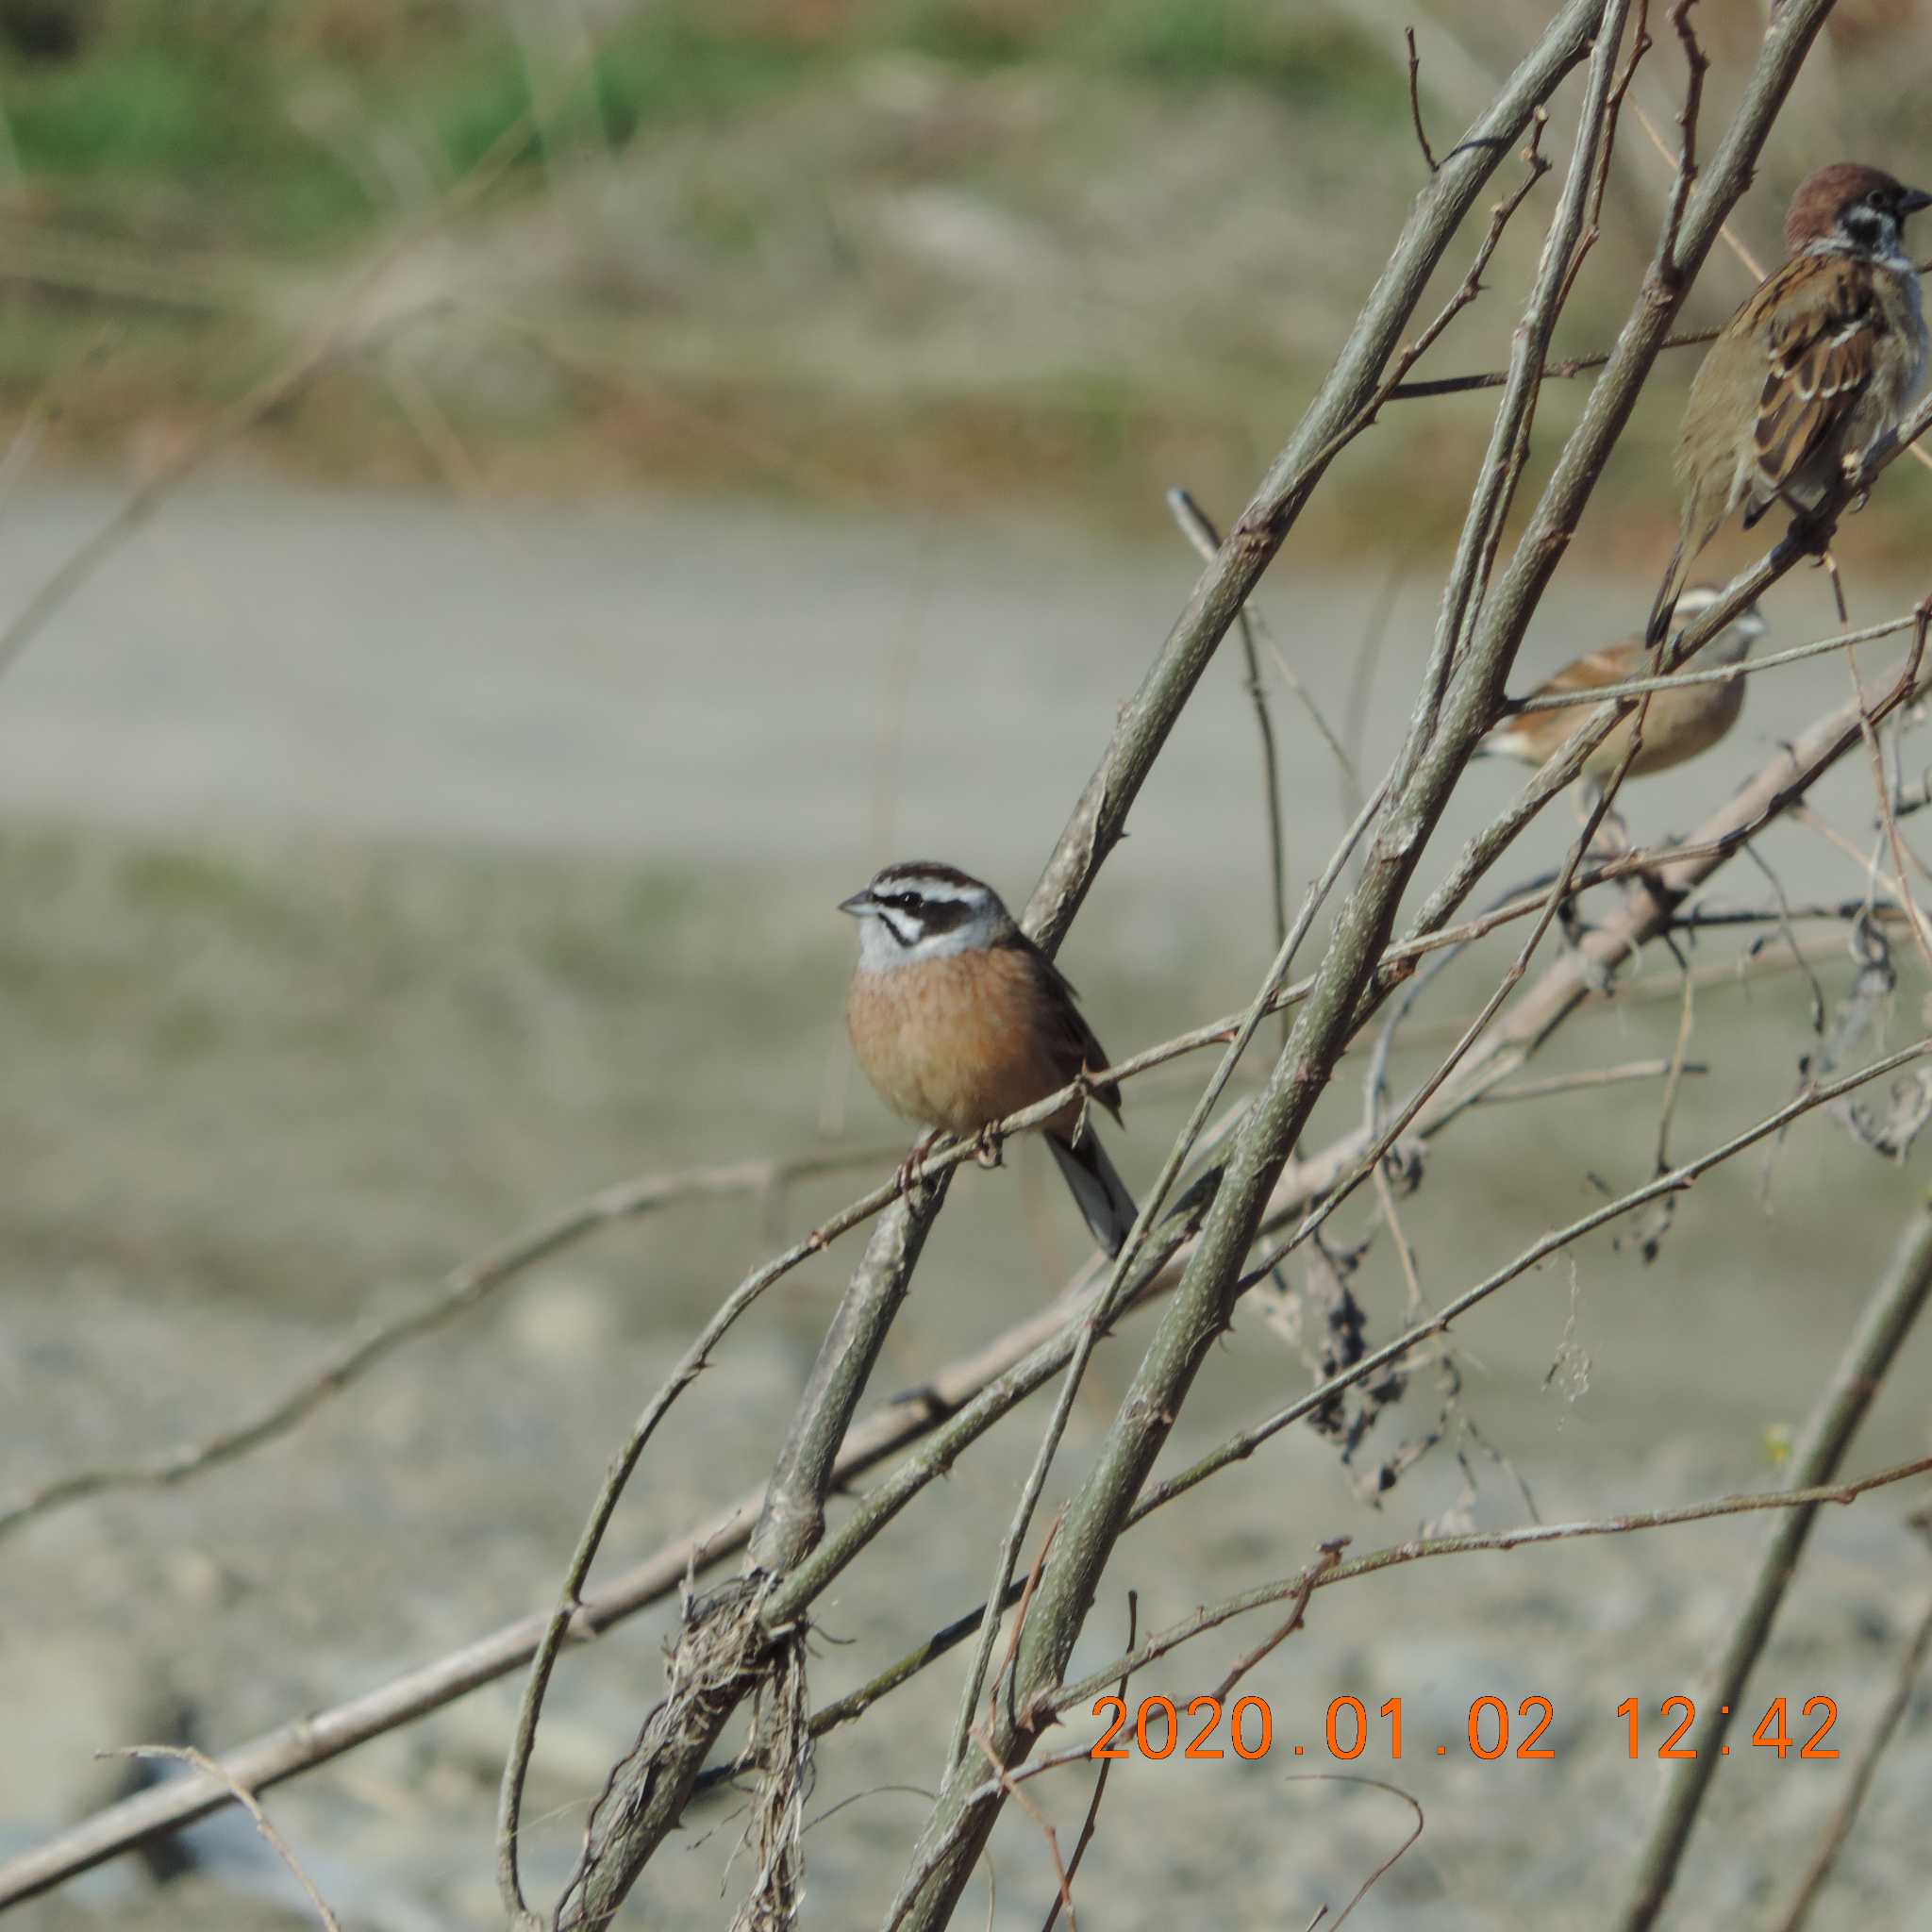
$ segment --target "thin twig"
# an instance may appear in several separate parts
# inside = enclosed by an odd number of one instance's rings
[[[1910,890],[1907,853],[1891,801],[1891,791],[1855,652],[1847,653],[1846,666],[1854,695],[1859,708],[1861,733],[1873,769],[1875,793],[1883,830],[1893,858],[1900,901],[1922,959],[1932,972],[1932,939],[1928,939],[1926,919]]]
[[[1709,65],[1690,24],[1690,14],[1697,0],[1675,0],[1667,16],[1679,40],[1687,63],[1687,78],[1683,104],[1678,116],[1681,146],[1657,255],[1665,274],[1684,277],[1687,265],[1677,259],[1676,250],[1692,185],[1697,177],[1697,137],[1704,82]]]
[[[1247,604],[1237,613],[1236,627],[1241,645],[1245,669],[1245,687],[1254,707],[1260,743],[1274,941],[1277,951],[1285,941],[1289,924],[1287,906],[1288,874],[1277,749],[1261,675],[1254,620]],[[1219,531],[1186,489],[1177,487],[1167,491],[1167,504],[1184,536],[1203,559],[1211,562],[1223,545]]]
[[[1852,1768],[1850,1782],[1821,1836],[1820,1841],[1783,1917],[1777,1923],[1777,1932],[1801,1932],[1849,1836],[1879,1762],[1911,1703],[1917,1678],[1932,1650],[1932,1602],[1928,1606],[1904,1652],[1892,1690],[1878,1714]]]
[[[1529,142],[1520,156],[1527,172],[1514,192],[1492,208],[1490,223],[1464,280],[1411,343],[1403,346],[1387,375],[1355,418],[1341,428],[1308,460],[1304,474],[1313,476],[1377,420],[1381,407],[1400,392],[1413,389],[1404,381],[1407,374],[1430,349],[1458,314],[1475,301],[1483,290],[1482,278],[1508,225],[1552,165],[1541,151],[1541,140],[1547,124],[1547,111],[1540,106],[1531,114]]]
[[[1427,169],[1431,176],[1439,172],[1439,165],[1425,132],[1419,94],[1420,64],[1415,31],[1412,25],[1404,29],[1407,51],[1408,92],[1413,130]]]
[[[1102,1759],[1082,1827],[1067,1868],[1069,1889],[1097,1827],[1097,1820],[1114,1758],[1107,1757]],[[1134,1647],[1138,1620],[1138,1593],[1130,1590],[1128,1593],[1128,1636],[1126,1647],[1130,1653]],[[1050,1907],[1041,1932],[1053,1932],[1062,1902],[1057,1897]],[[1123,1675],[1115,1694],[1124,1698],[1128,1679]]]
[[[0,1539],[59,1507],[106,1492],[171,1487],[220,1467],[288,1434],[330,1400],[347,1391],[399,1348],[441,1329],[557,1253],[603,1228],[683,1200],[744,1192],[767,1194],[790,1182],[890,1158],[885,1150],[869,1149],[784,1162],[760,1160],[646,1176],[606,1188],[558,1210],[497,1248],[453,1270],[434,1294],[352,1339],[258,1413],[196,1442],[131,1462],[94,1466],[53,1478],[0,1510]]]
[[[146,1760],[171,1760],[185,1763],[225,1786],[233,1799],[248,1811],[261,1836],[305,1890],[326,1932],[342,1932],[339,1920],[265,1813],[253,1792],[234,1778],[225,1767],[192,1746],[157,1744],[128,1746],[95,1754],[105,1757],[117,1757]]]
[[[1025,1810],[1044,1838],[1055,1868],[1059,1903],[1064,1906],[1071,1932],[1078,1932],[1078,1921],[1073,1899],[1069,1871],[1060,1855],[1057,1834],[1052,1824],[1028,1795],[1021,1790],[983,1729],[974,1726],[972,1739],[982,1750],[1001,1785]]]
[[[1818,640],[1779,652],[1742,659],[1735,663],[1625,680],[1579,696],[1568,693],[1535,694],[1509,702],[1507,712],[1512,716],[1550,710],[1581,708],[1651,693],[1729,682],[1913,629],[1920,620],[1918,608],[1880,624]]]
[[[1480,1096],[1480,1104],[1486,1106],[1547,1097],[1568,1091],[1667,1076],[1674,1064],[1670,1059],[1651,1059],[1516,1082],[1491,1088]],[[1709,1072],[1702,1063],[1686,1063],[1680,1071],[1689,1076]]]
[[[1370,700],[1380,658],[1388,637],[1391,617],[1402,589],[1408,558],[1405,553],[1394,556],[1371,608],[1361,638],[1351,657],[1350,679],[1343,719],[1342,743],[1339,749],[1343,815],[1352,815],[1360,806],[1363,789],[1358,774],[1364,754]]]
[[[1391,387],[1385,401],[1418,400],[1501,388],[1509,380],[1507,369],[1447,377],[1404,381]],[[1608,350],[1546,362],[1537,375],[1539,383],[1569,379],[1601,370],[1609,364],[1615,352]],[[1669,337],[1659,347],[1663,351],[1704,345],[1715,341],[1722,330],[1716,327]]]
[[[1586,820],[1517,955],[1482,1007],[1435,1070],[1420,1084],[1391,1123],[1381,1129],[1353,1174],[1337,1186],[1301,1225],[1288,1249],[1311,1237],[1340,1208],[1362,1179],[1380,1173],[1382,1161],[1477,1041],[1524,976],[1535,952],[1573,890],[1578,867],[1613,801],[1617,787],[1641,747],[1641,738],[1633,733],[1608,783],[1597,792]],[[1370,1127],[1375,1129],[1380,1081],[1372,1078]],[[1393,1039],[1393,1024],[1385,1033],[1376,1058],[1379,1068]],[[1410,1274],[1415,1302],[1422,1302],[1420,1285]],[[1385,1209],[1392,1209],[1392,1196],[1385,1192]]]
[[[1325,1589],[1417,1561],[1476,1554],[1494,1554],[1579,1540],[1618,1536],[1764,1511],[1806,1514],[1826,1505],[1849,1506],[1867,1494],[1932,1474],[1932,1455],[1880,1469],[1850,1481],[1778,1491],[1733,1494],[1696,1504],[1620,1513],[1615,1516],[1409,1540],[1324,1567],[1313,1565],[1205,1607],[1074,1682],[1056,1687],[1037,1707],[1038,1717],[1061,1715],[1087,1704],[1117,1678],[1133,1675],[1194,1638],[1234,1619],[1298,1595],[1312,1573],[1316,1589]]]
[[[1323,1574],[1336,1566],[1348,1539],[1342,1538],[1324,1543],[1315,1563],[1304,1572],[1288,1618],[1274,1631],[1236,1661],[1209,1695],[1218,1704],[1224,1704],[1227,1696],[1244,1675],[1302,1626],[1308,1602]],[[1127,1680],[1124,1674],[1121,1681],[1124,1686]]]
[[[1021,1591],[1006,1655],[1000,1667],[1001,1674],[1009,1666],[1022,1636],[1032,1597],[1055,1539],[1064,1521],[1063,1510],[1050,1523]],[[993,1723],[997,1715],[996,1697],[989,1696],[988,1724]]]
[[[1415,1826],[1405,1840],[1366,1877],[1334,1923],[1338,1928],[1373,1888],[1420,1839],[1424,1832],[1425,1821],[1422,1806],[1411,1794],[1392,1783],[1359,1774],[1310,1773],[1291,1774],[1287,1781],[1319,1781],[1356,1784],[1401,1797],[1415,1812]]]
[[[1658,1122],[1653,1168],[1659,1174],[1668,1171],[1670,1136],[1693,1025],[1695,981],[1687,959],[1680,958],[1682,995],[1678,1025],[1672,1050]]]

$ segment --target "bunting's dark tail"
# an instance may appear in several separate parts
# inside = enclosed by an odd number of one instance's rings
[[[1053,1134],[1046,1137],[1051,1150],[1097,1242],[1110,1257],[1118,1255],[1137,1217],[1137,1207],[1090,1123],[1071,1143]]]

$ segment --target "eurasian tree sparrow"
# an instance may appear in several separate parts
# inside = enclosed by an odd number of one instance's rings
[[[1625,775],[1637,777],[1672,767],[1710,748],[1728,733],[1741,713],[1747,678],[1742,677],[1653,692],[1643,721],[1641,746]],[[1633,637],[1578,658],[1537,689],[1534,697],[1574,694],[1576,707],[1588,708],[1602,690],[1653,675],[1653,656],[1643,638]],[[1507,757],[1537,768],[1555,753],[1584,721],[1578,709],[1566,705],[1507,716],[1479,741],[1475,755]],[[1693,669],[1739,663],[1768,628],[1756,605],[1746,608],[1699,653]],[[1581,771],[1586,779],[1602,786],[1615,770],[1629,743],[1636,721],[1622,719],[1588,758]],[[1687,624],[1713,605],[1723,593],[1716,586],[1697,585],[1682,591],[1676,608]]]
[[[1677,458],[1685,493],[1679,537],[1651,615],[1645,637],[1655,646],[1667,633],[1674,601],[1691,561],[1740,505],[1748,529],[1776,502],[1801,515],[1811,511],[1841,475],[1858,486],[1894,433],[1925,369],[1928,340],[1917,275],[1903,250],[1902,225],[1932,198],[1874,168],[1844,161],[1816,171],[1797,190],[1784,223],[1788,259],[1744,302],[1712,344],[1692,384]]]
[[[840,907],[861,921],[859,954],[846,1006],[848,1030],[858,1062],[879,1095],[897,1112],[933,1130],[908,1161],[911,1167],[940,1132],[969,1136],[1108,1063],[1107,1055],[1077,1009],[1073,989],[1042,951],[1022,931],[991,888],[949,865],[911,861],[889,866]],[[1116,1256],[1135,1220],[1136,1208],[1076,1098],[1044,1126],[1047,1141],[1098,1243]],[[1119,1089],[1111,1084],[1091,1089],[1092,1096],[1119,1119]]]

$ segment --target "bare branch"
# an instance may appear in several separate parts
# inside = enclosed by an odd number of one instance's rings
[[[1666,214],[1657,257],[1665,274],[1687,279],[1702,259],[1703,249],[1688,263],[1676,255],[1690,190],[1697,177],[1696,144],[1704,79],[1709,66],[1689,20],[1696,0],[1675,0],[1667,15],[1683,49],[1687,64],[1686,92],[1678,119],[1682,141],[1676,175]]]
[[[1402,381],[1390,389],[1386,401],[1419,400],[1504,387],[1510,377],[1507,369],[1447,377]],[[1540,382],[1570,379],[1606,368],[1612,358],[1613,351],[1602,351],[1545,363],[1537,377]],[[1713,328],[1671,336],[1659,345],[1660,352],[1707,344],[1716,340],[1721,329]]]
[[[1584,1070],[1576,1073],[1515,1082],[1491,1089],[1480,1096],[1481,1104],[1488,1105],[1540,1098],[1572,1091],[1668,1076],[1676,1063],[1670,1059],[1648,1059],[1612,1067]],[[1685,1063],[1680,1070],[1685,1075],[1698,1075],[1709,1072],[1704,1064]]]

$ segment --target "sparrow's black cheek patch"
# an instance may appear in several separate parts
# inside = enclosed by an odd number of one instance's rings
[[[1870,208],[1856,208],[1846,212],[1842,220],[1842,226],[1846,235],[1860,247],[1874,253],[1882,253],[1890,223],[1888,218]]]

